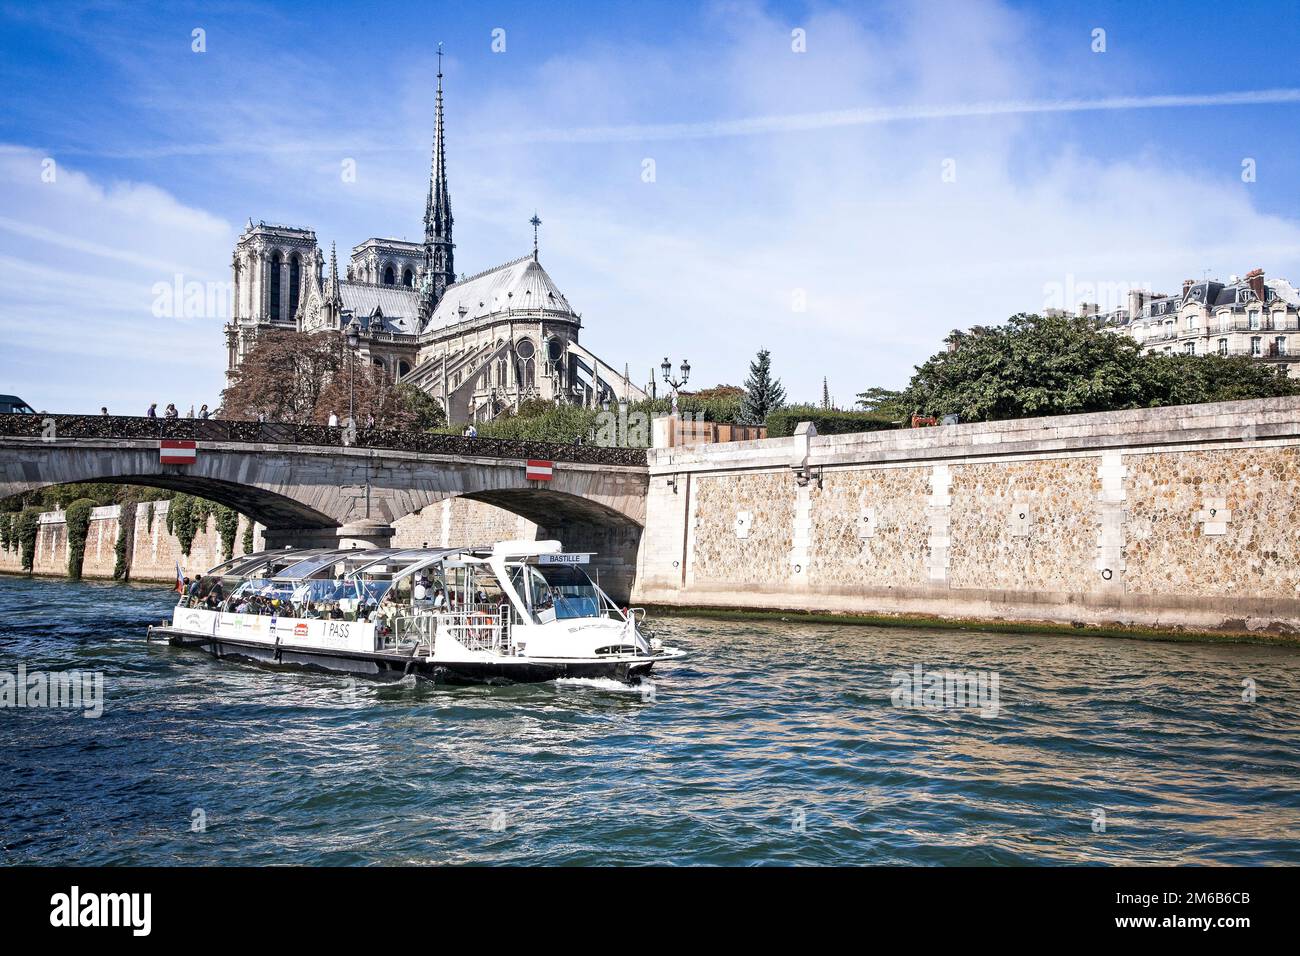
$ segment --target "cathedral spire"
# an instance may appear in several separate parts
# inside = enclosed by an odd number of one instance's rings
[[[327,293],[331,298],[331,300],[339,295],[339,282],[336,249],[335,242],[331,241],[330,266],[330,276],[327,287]]]
[[[324,293],[325,305],[328,316],[333,323],[341,327],[342,301],[339,279],[335,243],[331,241],[330,270]]]
[[[455,281],[452,233],[453,220],[450,205],[446,174],[442,78],[442,43],[438,48],[438,65],[435,107],[435,123],[430,182],[425,217],[425,309],[431,313],[446,286]]]

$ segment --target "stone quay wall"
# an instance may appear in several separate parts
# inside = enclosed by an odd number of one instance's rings
[[[475,500],[455,497],[394,521],[393,547],[411,547],[490,543],[504,539],[530,539],[536,536],[536,525],[510,512]],[[167,530],[168,500],[136,504],[130,578],[139,581],[174,581],[177,563],[186,575],[200,574],[224,560],[222,542],[213,516],[195,536],[189,556],[183,555],[180,541]],[[121,520],[121,508],[117,505],[93,508],[84,551],[83,577],[89,579],[111,579],[116,561],[116,546]],[[66,577],[68,556],[65,513],[57,511],[41,514],[33,562],[33,573],[41,576]],[[0,550],[0,573],[22,574],[20,550],[16,544],[8,551]],[[243,538],[248,519],[241,517],[234,545],[234,556],[243,554]],[[261,525],[254,525],[254,551],[264,548]]]
[[[166,529],[170,501],[136,503],[130,558],[130,579],[141,581],[174,581],[177,563],[186,575],[201,573],[223,561],[223,548],[215,517],[209,516],[205,527],[196,532],[189,555],[183,555],[180,541]],[[89,579],[111,579],[116,563],[116,545],[122,520],[121,505],[93,508],[84,549],[82,576]],[[65,512],[55,511],[41,514],[34,552],[32,574],[59,577],[67,575],[68,547]],[[20,550],[16,542],[9,551],[0,550],[0,572],[22,574]],[[247,519],[241,517],[234,543],[234,556],[242,554]],[[260,525],[254,525],[254,551],[263,547]]]
[[[983,620],[1280,633],[1300,633],[1300,398],[1283,398],[867,433],[651,449],[648,512],[633,600],[652,604],[907,615]]]

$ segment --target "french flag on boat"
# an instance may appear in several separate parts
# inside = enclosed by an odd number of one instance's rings
[[[553,462],[544,460],[527,460],[526,465],[526,480],[551,481],[553,473]]]
[[[160,440],[160,464],[194,464],[197,456],[197,442],[192,440]]]

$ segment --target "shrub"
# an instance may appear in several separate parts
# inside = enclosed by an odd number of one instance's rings
[[[167,516],[167,531],[176,537],[181,547],[182,554],[187,557],[190,555],[192,544],[198,529],[196,500],[192,495],[178,494],[172,499]]]
[[[254,547],[254,523],[252,519],[247,519],[242,538],[242,546],[244,554],[252,554]]]
[[[523,403],[518,414],[506,413],[478,427],[479,437],[571,443],[590,440],[596,428],[600,410],[535,400]]]
[[[72,502],[65,511],[65,518],[68,550],[67,569],[68,576],[74,580],[81,578],[83,569],[85,544],[88,533],[92,509],[98,505],[93,499],[82,498]]]
[[[30,572],[33,567],[36,540],[39,529],[39,519],[41,512],[39,508],[26,508],[20,514],[17,524],[17,536],[21,551],[21,565],[23,570]]]
[[[130,575],[131,547],[134,537],[134,531],[137,503],[129,494],[120,504],[119,523],[118,533],[115,545],[115,559],[113,579],[123,581],[128,580]]]
[[[234,542],[238,531],[239,519],[239,514],[233,509],[223,505],[216,505],[214,509],[216,517],[216,527],[221,539],[223,560],[229,560],[233,555]]]
[[[829,410],[808,406],[792,406],[770,413],[767,419],[768,437],[787,437],[793,435],[799,423],[805,421],[811,421],[819,434],[840,434],[892,429],[899,427],[889,416],[878,412]]]

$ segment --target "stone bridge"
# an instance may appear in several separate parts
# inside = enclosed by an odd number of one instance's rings
[[[643,450],[476,438],[374,429],[352,431],[324,426],[62,415],[0,415],[0,498],[48,485],[101,481],[158,487],[196,495],[232,507],[264,526],[267,546],[378,546],[390,542],[395,520],[459,495],[509,510],[537,524],[539,536],[558,538],[570,550],[597,551],[602,585],[621,601],[630,592],[646,510],[647,473]],[[162,439],[194,440],[197,446],[193,464],[161,464],[160,447]],[[528,480],[524,466],[529,458],[554,462],[551,481]]]

